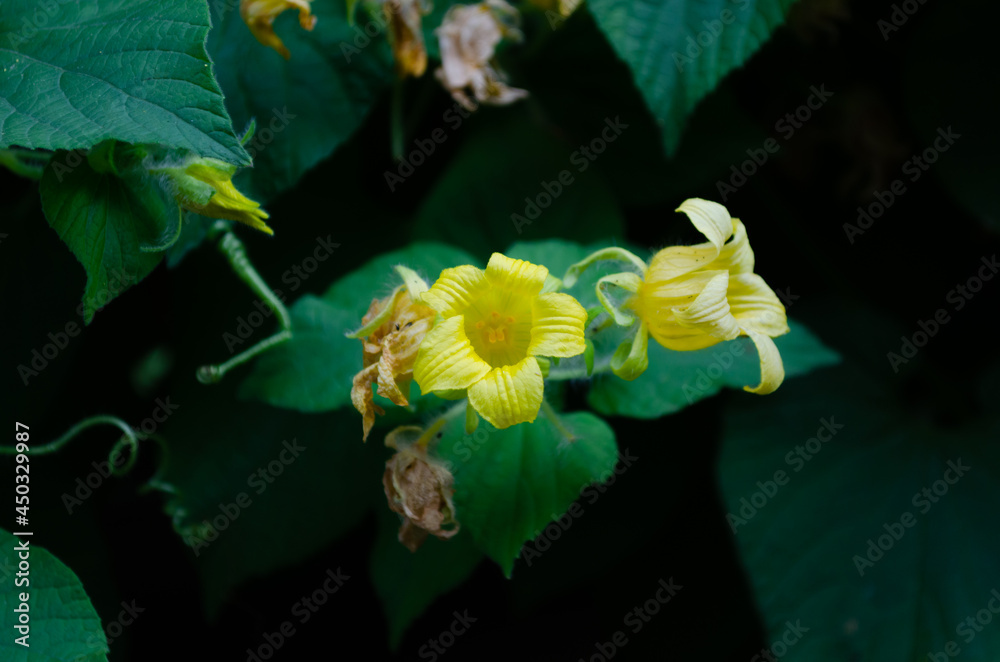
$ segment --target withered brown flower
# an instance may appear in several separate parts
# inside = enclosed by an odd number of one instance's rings
[[[355,407],[363,416],[363,435],[366,440],[374,424],[376,414],[384,414],[384,410],[374,403],[372,385],[377,383],[379,395],[385,397],[398,406],[408,405],[408,394],[414,364],[421,341],[433,324],[436,313],[430,307],[414,302],[404,286],[400,286],[390,295],[380,300],[373,300],[362,321],[363,325],[367,325],[381,315],[387,314],[385,322],[363,339],[363,369],[354,376],[351,398]]]
[[[421,26],[422,16],[427,14],[431,8],[422,0],[386,0],[383,8],[388,24],[391,45],[396,63],[397,73],[400,79],[410,75],[420,77],[425,72],[427,63],[427,53]]]
[[[383,479],[384,489],[390,509],[404,517],[398,536],[400,542],[413,552],[419,548],[430,533],[441,539],[447,539],[458,533],[460,527],[455,517],[455,508],[452,500],[453,488],[453,477],[446,465],[427,454],[427,443],[443,424],[443,420],[426,430],[416,426],[404,426],[392,431],[385,439],[386,446],[398,450],[387,463]]]
[[[436,72],[436,76],[451,93],[454,99],[470,110],[475,110],[479,102],[494,105],[506,105],[527,96],[527,90],[509,87],[504,81],[502,72],[493,63],[496,47],[504,37],[519,40],[522,36],[516,25],[519,14],[515,8],[502,0],[487,0],[475,5],[455,5],[449,9],[441,26],[435,30],[439,40],[442,65]],[[470,89],[475,98],[475,102],[467,95]]]

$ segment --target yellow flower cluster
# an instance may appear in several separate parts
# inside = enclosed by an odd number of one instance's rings
[[[423,394],[434,393],[446,399],[468,398],[468,406],[498,429],[536,420],[542,404],[547,360],[583,355],[588,314],[574,297],[555,290],[572,287],[586,268],[601,260],[623,261],[635,268],[598,279],[597,296],[614,323],[636,329],[609,361],[612,372],[625,380],[636,379],[648,367],[648,337],[672,351],[696,350],[747,335],[757,347],[761,369],[761,383],[745,389],[762,395],[774,391],[785,378],[781,357],[772,339],[789,331],[783,305],[761,277],[754,273],[754,258],[743,223],[717,203],[692,198],[679,208],[708,241],[694,246],[672,246],[657,252],[649,263],[618,247],[600,250],[570,268],[562,280],[550,276],[546,267],[494,253],[485,270],[469,265],[445,269],[430,287],[408,268],[396,267],[406,283],[385,299],[373,301],[362,330],[351,335],[364,341],[364,367],[355,379],[353,397],[356,407],[363,413],[366,438],[378,411],[372,400],[372,383],[395,404],[407,404],[405,388],[414,379]],[[626,292],[615,303],[611,288]]]

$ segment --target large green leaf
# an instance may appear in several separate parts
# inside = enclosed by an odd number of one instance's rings
[[[205,0],[103,0],[95,2],[4,0],[0,23],[0,141],[0,147],[15,145],[35,149],[84,149],[110,138],[132,143],[156,143],[172,148],[182,148],[232,163],[248,165],[250,160],[236,137],[204,47],[210,23]]]
[[[468,577],[483,558],[468,533],[461,533],[446,541],[440,541],[431,535],[416,553],[412,553],[400,543],[397,536],[400,520],[396,514],[386,507],[379,509],[380,525],[372,555],[370,569],[373,583],[383,605],[389,625],[390,648],[397,648],[407,628],[437,597],[456,587]]]
[[[688,117],[701,99],[714,89],[726,74],[746,61],[782,22],[794,0],[737,0],[589,0],[587,6],[619,56],[630,66],[635,82],[660,126],[667,153],[674,154]]]
[[[348,26],[344,1],[312,3],[317,22],[312,32],[301,29],[295,11],[284,12],[274,23],[275,30],[292,55],[287,61],[277,52],[260,44],[248,29],[232,2],[210,2],[216,24],[208,38],[208,49],[217,66],[219,82],[226,95],[226,105],[236,125],[241,127],[256,117],[257,130],[246,146],[255,163],[236,183],[265,200],[294,185],[306,171],[328,156],[356,130],[375,102],[392,83],[392,66],[384,36],[361,40],[357,31]]]
[[[96,312],[126,289],[139,282],[155,268],[163,256],[162,252],[145,252],[153,245],[159,243],[169,219],[179,219],[177,208],[165,198],[155,185],[144,186],[131,179],[95,171],[79,152],[58,152],[46,168],[40,183],[43,209],[50,226],[55,230],[81,263],[88,275],[80,311],[86,323],[90,322]]]
[[[450,422],[443,429],[437,452],[450,465],[455,481],[455,504],[458,520],[480,548],[501,566],[508,577],[524,543],[540,534],[549,522],[563,515],[586,486],[609,479],[614,469],[618,453],[613,431],[600,419],[586,412],[562,415],[557,426],[542,414],[533,423],[497,430],[483,421],[473,435],[465,435],[464,416]]]
[[[208,613],[215,613],[230,591],[245,581],[308,558],[358,524],[376,499],[381,499],[379,458],[362,445],[354,412],[309,417],[255,403],[233,402],[231,392],[205,393],[205,386],[195,385],[202,393],[200,399],[177,396],[178,409],[162,432],[171,447],[171,463],[167,478],[178,490],[166,509],[185,533],[205,586],[205,602]],[[207,521],[215,532],[192,528]]]
[[[385,296],[402,282],[393,272],[393,266],[401,264],[416,270],[430,282],[434,281],[442,269],[474,262],[472,258],[463,252],[441,244],[417,243],[407,248],[382,255],[334,283],[322,298],[304,296],[291,308],[293,335],[292,339],[258,359],[252,373],[243,384],[240,395],[259,399],[274,405],[309,412],[327,411],[349,404],[353,377],[363,366],[360,340],[346,338],[344,334],[361,326],[361,320],[373,299]]]
[[[414,231],[417,238],[443,240],[469,251],[483,259],[515,241],[567,236],[583,242],[623,235],[621,215],[611,190],[588,158],[578,149],[584,146],[563,140],[549,129],[538,126],[524,110],[515,107],[496,112],[469,127],[469,135],[419,210]],[[606,143],[606,150],[615,150],[615,142]],[[470,233],[468,224],[474,221],[476,230]],[[615,127],[615,118],[609,118],[610,126]],[[607,127],[602,125],[594,128],[599,132]],[[612,127],[608,135],[618,136]]]
[[[36,660],[72,660],[80,662],[107,662],[108,647],[101,621],[80,581],[72,571],[44,548],[36,547],[32,537],[18,537],[0,528],[0,627],[4,634],[0,639],[0,657],[6,662],[30,662]],[[29,632],[19,631],[14,628],[20,624],[21,593],[28,593],[27,612]],[[28,574],[17,578],[19,564],[27,561]],[[15,642],[25,634],[27,647]],[[24,584],[16,585],[14,579],[25,580]],[[26,543],[27,552],[19,548]]]
[[[596,410],[607,415],[620,415],[638,418],[654,418],[675,412],[700,400],[718,393],[724,387],[739,388],[760,383],[759,357],[748,338],[740,338],[701,350],[684,352],[667,350],[651,339],[648,352],[649,368],[633,382],[622,380],[608,372],[595,376],[587,401]],[[838,355],[826,347],[802,325],[790,320],[791,332],[774,340],[780,351],[788,379],[837,362]]]
[[[994,660],[1000,647],[1000,630],[994,622],[1000,609],[1000,570],[995,562],[1000,543],[994,508],[1000,487],[1000,425],[995,421],[965,421],[961,428],[938,429],[927,410],[903,410],[866,374],[850,365],[804,379],[764,400],[735,402],[725,421],[726,429],[719,470],[727,517],[747,569],[772,642],[788,632],[788,622],[809,628],[782,659],[819,661],[852,659],[915,662],[931,659]]]

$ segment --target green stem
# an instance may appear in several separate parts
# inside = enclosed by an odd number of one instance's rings
[[[566,440],[571,442],[576,440],[576,436],[564,425],[559,415],[544,398],[541,404],[541,410],[543,414],[553,425],[557,430]]]
[[[426,428],[427,431],[415,442],[414,446],[426,448],[431,442],[435,440],[437,433],[443,425],[456,418],[460,415],[465,416],[467,404],[467,399],[463,399],[450,407],[444,412],[429,423]]]
[[[198,368],[196,375],[198,381],[204,384],[210,384],[218,382],[232,369],[249,361],[258,355],[267,351],[291,339],[292,331],[285,329],[261,341],[252,347],[221,364],[215,365],[205,365]]]
[[[16,174],[31,179],[40,180],[45,166],[51,158],[51,154],[19,149],[5,149],[0,151],[0,165],[4,166]]]
[[[222,364],[201,366],[197,371],[196,376],[201,383],[209,384],[219,382],[228,371],[285,342],[292,338],[291,321],[289,312],[277,295],[269,287],[251,264],[244,245],[226,225],[217,223],[210,232],[214,235],[223,232],[218,248],[226,257],[237,276],[246,283],[255,294],[275,313],[281,328],[279,332],[263,340]]]

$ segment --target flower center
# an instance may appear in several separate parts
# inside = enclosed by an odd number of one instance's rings
[[[515,364],[525,357],[530,343],[532,318],[530,303],[502,298],[495,293],[489,293],[466,312],[465,332],[478,356],[495,368]]]
[[[493,345],[497,343],[504,343],[509,345],[512,339],[512,335],[507,326],[515,324],[515,319],[511,316],[502,316],[498,311],[492,311],[488,317],[475,323],[475,328],[482,333],[482,345]]]

